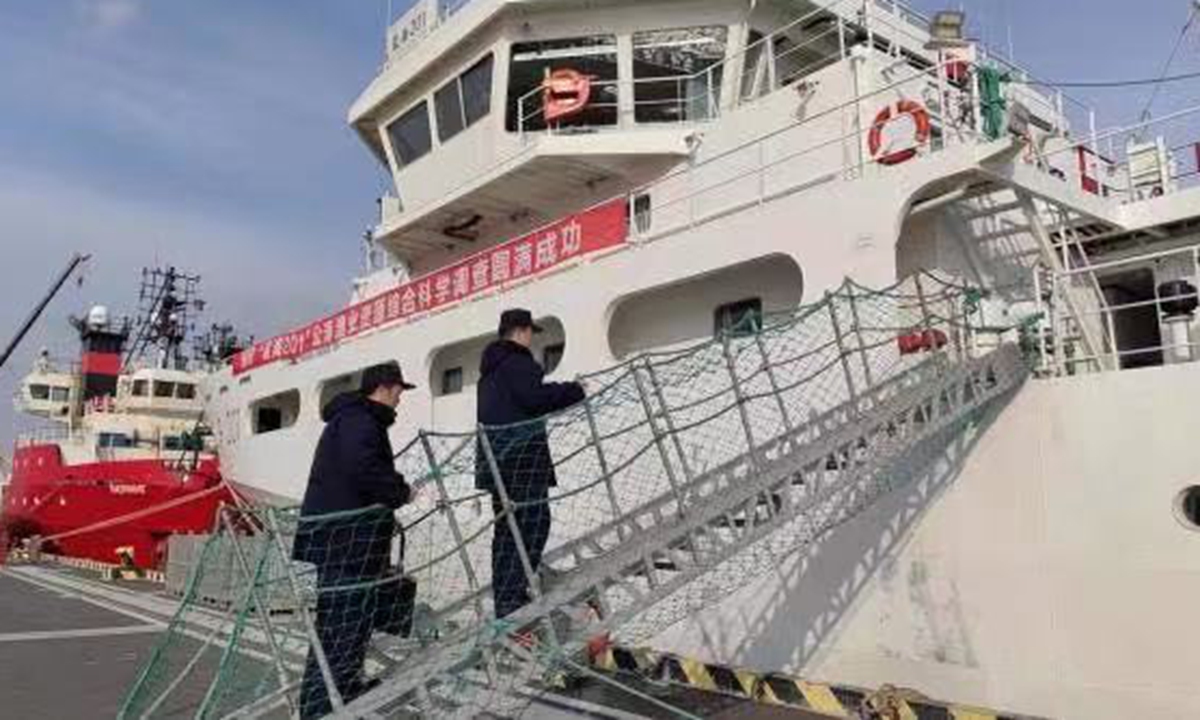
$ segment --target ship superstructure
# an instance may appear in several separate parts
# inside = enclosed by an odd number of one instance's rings
[[[203,391],[229,478],[255,497],[287,505],[300,497],[325,402],[356,385],[362,367],[397,358],[423,387],[405,397],[394,438],[399,447],[422,429],[470,431],[479,357],[505,307],[529,307],[547,329],[533,350],[552,375],[572,377],[709,341],[815,304],[850,280],[881,289],[931,270],[953,287],[970,287],[972,313],[1003,343],[1019,343],[1031,354],[1035,377],[965,456],[946,459],[937,483],[882,499],[876,509],[654,637],[654,644],[727,662],[875,685],[896,681],[967,701],[1058,717],[1131,717],[1197,707],[1181,668],[1197,666],[1195,636],[1177,625],[1187,612],[1158,613],[1163,596],[1190,597],[1199,589],[1197,455],[1178,432],[1200,420],[1189,399],[1200,378],[1193,361],[1200,196],[1193,183],[1195,110],[1107,130],[1086,105],[965,38],[960,12],[925,17],[891,0],[812,2],[575,2],[479,0],[454,6],[421,1],[392,25],[384,66],[350,110],[349,122],[396,181],[367,240],[368,267],[345,309],[244,350]],[[941,350],[949,339],[896,326],[896,354]],[[1111,662],[1113,633],[1139,652]],[[678,447],[671,456],[693,466],[706,448]],[[1161,419],[1132,424],[1129,406]],[[853,407],[854,383],[848,370],[843,400]]]
[[[144,567],[161,567],[167,539],[172,534],[210,530],[215,507],[231,498],[223,488],[211,438],[203,422],[204,408],[198,388],[216,357],[189,358],[184,351],[194,332],[194,314],[204,306],[195,294],[199,279],[169,268],[144,271],[138,321],[114,318],[105,306],[93,306],[83,318],[72,319],[82,348],[78,361],[59,360],[44,349],[20,384],[14,403],[17,411],[43,420],[43,427],[22,433],[16,441],[11,477],[2,508],[3,527],[9,547],[38,536],[46,551]]]

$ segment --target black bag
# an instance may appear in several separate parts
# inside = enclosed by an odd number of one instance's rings
[[[412,634],[413,616],[417,587],[415,579],[405,576],[395,568],[389,570],[376,587],[373,627],[375,631],[406,638]]]

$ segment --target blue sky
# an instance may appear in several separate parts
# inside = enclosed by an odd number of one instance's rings
[[[209,0],[183,3],[164,0],[0,0],[0,342],[5,341],[63,263],[76,250],[94,253],[82,288],[71,287],[56,301],[17,357],[0,374],[0,453],[7,454],[15,421],[9,401],[14,380],[28,368],[31,356],[44,344],[70,356],[76,350],[64,317],[96,301],[131,310],[140,266],[169,262],[202,274],[213,320],[228,319],[261,336],[311,318],[343,302],[360,261],[359,238],[388,179],[345,124],[345,109],[376,71],[382,55],[386,0]],[[1016,57],[1048,79],[1082,80],[1154,76],[1189,12],[1187,0],[975,0],[964,3],[977,35],[1004,48],[1010,26]],[[1146,90],[1133,94],[1105,91],[1087,93],[1113,123],[1137,114]],[[1158,110],[1194,103],[1200,83],[1175,85],[1164,93]],[[1185,41],[1176,71],[1200,69],[1200,33]],[[944,3],[918,0],[917,9],[934,10]]]

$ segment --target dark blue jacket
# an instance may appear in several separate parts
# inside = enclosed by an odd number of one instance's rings
[[[410,490],[403,476],[395,470],[393,452],[387,430],[395,421],[395,410],[357,393],[346,393],[335,398],[322,410],[322,418],[326,423],[315,453],[301,512],[301,519],[293,549],[293,558],[323,566],[326,570],[337,567],[348,579],[378,575],[388,566],[392,538],[396,531],[393,511],[409,501]],[[331,513],[342,514],[333,518],[320,517]]]
[[[548,383],[544,381],[544,371],[526,347],[508,340],[497,340],[486,348],[481,361],[479,382],[477,388],[477,421],[487,427],[486,434],[509,494],[515,499],[537,496],[557,483],[544,422],[539,421],[541,417],[584,400],[584,389],[577,383]],[[477,449],[476,466],[476,484],[479,489],[494,490],[492,472],[480,445]]]

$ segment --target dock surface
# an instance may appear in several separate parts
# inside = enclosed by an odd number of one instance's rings
[[[103,582],[90,573],[65,568],[18,565],[0,567],[0,705],[0,717],[27,720],[90,720],[116,718],[126,695],[153,652],[178,604],[156,584],[136,581]],[[594,720],[639,720],[665,716],[662,708],[646,703],[643,698],[653,696],[696,717],[730,720],[745,718],[787,718],[795,720],[814,720],[828,716],[791,708],[767,708],[731,698],[714,697],[677,688],[638,687],[633,695],[606,683],[586,682],[567,692],[529,692],[529,704],[520,713],[521,720],[560,720],[585,717]],[[181,686],[182,702],[173,703],[173,717],[199,705],[206,688],[198,681],[195,687]]]
[[[70,585],[51,584],[39,578],[36,568],[1,568],[0,573],[0,667],[5,680],[0,683],[0,705],[4,718],[86,720],[116,717],[123,696],[150,655],[167,619],[150,612],[136,610],[124,604],[70,589]]]

